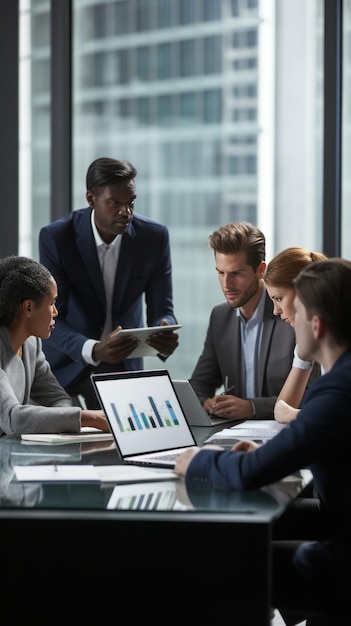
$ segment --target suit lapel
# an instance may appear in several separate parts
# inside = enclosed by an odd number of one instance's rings
[[[259,393],[262,393],[264,378],[264,374],[270,346],[273,330],[274,330],[275,322],[273,315],[272,303],[267,293],[266,296],[265,307],[264,311],[263,328],[261,343],[260,355],[258,367],[258,381]]]
[[[233,350],[234,356],[236,356],[237,360],[234,364],[235,369],[234,370],[234,394],[236,389],[242,392],[241,367],[242,353],[241,355],[241,319],[237,316],[237,312],[235,309],[234,324],[234,338],[237,346],[240,346],[240,350]]]
[[[128,284],[130,284],[130,278],[133,270],[137,252],[137,240],[135,230],[132,222],[127,231],[123,234],[115,279],[113,299],[113,313],[115,318],[118,316],[125,294]]]
[[[99,300],[104,310],[105,308],[105,296],[103,280],[99,261],[94,237],[91,226],[91,211],[86,211],[80,215],[80,220],[75,224],[76,242],[82,261],[86,268],[87,274],[89,277],[92,290],[96,293]]]

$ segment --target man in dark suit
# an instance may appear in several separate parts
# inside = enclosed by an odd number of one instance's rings
[[[172,282],[169,234],[166,226],[140,215],[134,214],[136,191],[135,179],[137,171],[130,163],[109,158],[99,158],[89,165],[86,177],[86,197],[89,207],[74,211],[41,229],[39,237],[40,260],[50,271],[57,281],[58,289],[57,307],[59,312],[54,333],[49,341],[43,341],[43,349],[55,375],[67,392],[73,396],[82,395],[88,408],[98,406],[90,381],[91,371],[142,369],[143,359],[127,359],[137,344],[135,337],[118,337],[118,329],[144,327],[143,300],[145,298],[147,325],[153,326],[173,324],[177,322],[173,308]],[[178,346],[178,334],[170,331],[152,335],[150,342],[164,361]],[[110,288],[105,281],[104,263],[108,267],[108,256],[111,262],[105,279],[110,281]]]
[[[218,229],[209,238],[209,245],[214,252],[217,273],[226,301],[213,308],[202,353],[190,378],[190,382],[207,412],[217,416],[240,420],[247,418],[256,419],[273,418],[276,399],[291,369],[295,342],[294,330],[273,313],[273,304],[266,291],[263,279],[266,267],[265,258],[265,237],[258,228],[247,222],[234,222]],[[224,393],[215,395],[220,386],[224,384]]]
[[[310,468],[320,502],[309,499],[300,507],[289,507],[282,518],[285,534],[279,519],[276,524],[273,569],[273,606],[278,607],[288,625],[293,625],[312,615],[307,624],[323,626],[350,624],[351,502],[348,494],[351,469],[350,443],[351,433],[350,407],[351,401],[351,262],[341,259],[330,259],[311,264],[301,271],[294,282],[296,295],[294,305],[296,310],[294,324],[300,358],[305,360],[319,362],[325,373],[314,381],[303,399],[298,416],[268,442],[261,446],[249,441],[238,442],[231,450],[194,448],[178,456],[175,470],[177,474],[186,476],[187,489],[213,489],[253,490],[278,481],[303,468]]]

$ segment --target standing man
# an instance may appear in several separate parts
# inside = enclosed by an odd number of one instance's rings
[[[247,222],[234,222],[218,229],[209,238],[209,245],[214,253],[217,274],[226,302],[213,307],[203,349],[190,379],[191,384],[207,412],[220,417],[227,417],[232,420],[273,418],[276,399],[291,369],[295,342],[293,329],[273,313],[273,305],[266,291],[263,278],[265,273],[265,237],[259,229]],[[216,395],[216,391],[224,384],[224,394]]]
[[[96,408],[98,404],[90,380],[91,371],[129,370],[142,369],[143,361],[139,358],[127,359],[138,343],[132,336],[119,337],[117,330],[144,326],[143,311],[143,299],[145,299],[147,326],[177,324],[173,308],[171,261],[169,235],[166,226],[134,212],[136,193],[135,178],[138,172],[129,162],[100,157],[89,165],[86,177],[86,198],[89,206],[72,212],[41,229],[39,237],[40,260],[51,272],[58,284],[57,316],[55,332],[49,341],[43,341],[43,349],[56,377],[71,396],[83,395],[87,408]],[[153,335],[150,342],[164,361],[178,346],[178,334],[172,331]]]

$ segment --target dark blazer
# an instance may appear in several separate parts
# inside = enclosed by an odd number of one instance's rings
[[[89,375],[90,369],[82,359],[81,354],[82,346],[87,339],[99,339],[104,325],[106,311],[104,285],[95,242],[91,226],[91,208],[87,207],[73,212],[42,228],[39,235],[39,248],[40,260],[51,272],[58,284],[57,308],[59,312],[54,330],[49,340],[43,341],[43,349],[55,375],[64,387]],[[172,323],[176,323],[173,306],[171,264],[169,234],[166,226],[135,213],[133,220],[123,236],[115,281],[112,309],[113,324],[128,328],[144,326],[143,306],[145,297],[146,321],[148,326],[159,325],[163,318]],[[143,369],[143,359],[130,359],[119,365],[118,369]]]
[[[350,452],[351,430],[350,408],[351,404],[351,352],[345,352],[337,361],[331,370],[314,381],[305,395],[298,416],[271,440],[253,452],[247,453],[241,452],[201,450],[190,463],[186,477],[186,484],[206,488],[216,487],[243,490],[255,489],[278,481],[302,468],[309,468],[313,475],[315,487],[320,498],[323,513],[327,518],[327,529],[324,539],[311,544],[304,544],[295,557],[296,563],[303,563],[302,567],[320,586],[321,595],[332,582],[341,593],[349,594],[351,551],[351,501],[349,496],[351,468],[351,456]]]
[[[223,383],[227,375],[229,386],[233,386],[232,394],[245,399],[245,391],[241,378],[241,343],[240,320],[237,314],[237,310],[225,302],[214,307],[211,313],[206,337],[202,353],[199,358],[191,377],[190,382],[202,404],[208,398],[213,396]],[[274,406],[277,397],[291,369],[295,342],[295,334],[293,328],[278,317],[273,315],[273,305],[267,293],[265,303],[264,318],[258,376],[259,392],[259,397],[250,399],[254,403],[257,419],[264,418],[272,418]]]

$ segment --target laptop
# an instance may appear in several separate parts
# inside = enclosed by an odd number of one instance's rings
[[[209,415],[202,405],[189,381],[187,380],[173,380],[173,384],[189,425],[194,426],[204,426],[211,427],[223,424],[228,424],[234,420],[223,417],[218,417]]]
[[[119,455],[124,462],[140,465],[174,468],[176,457],[181,451],[197,445],[178,398],[169,374],[167,370],[143,370],[136,371],[105,373],[101,374],[95,373],[91,374],[91,380],[99,402],[107,417],[116,445]]]

